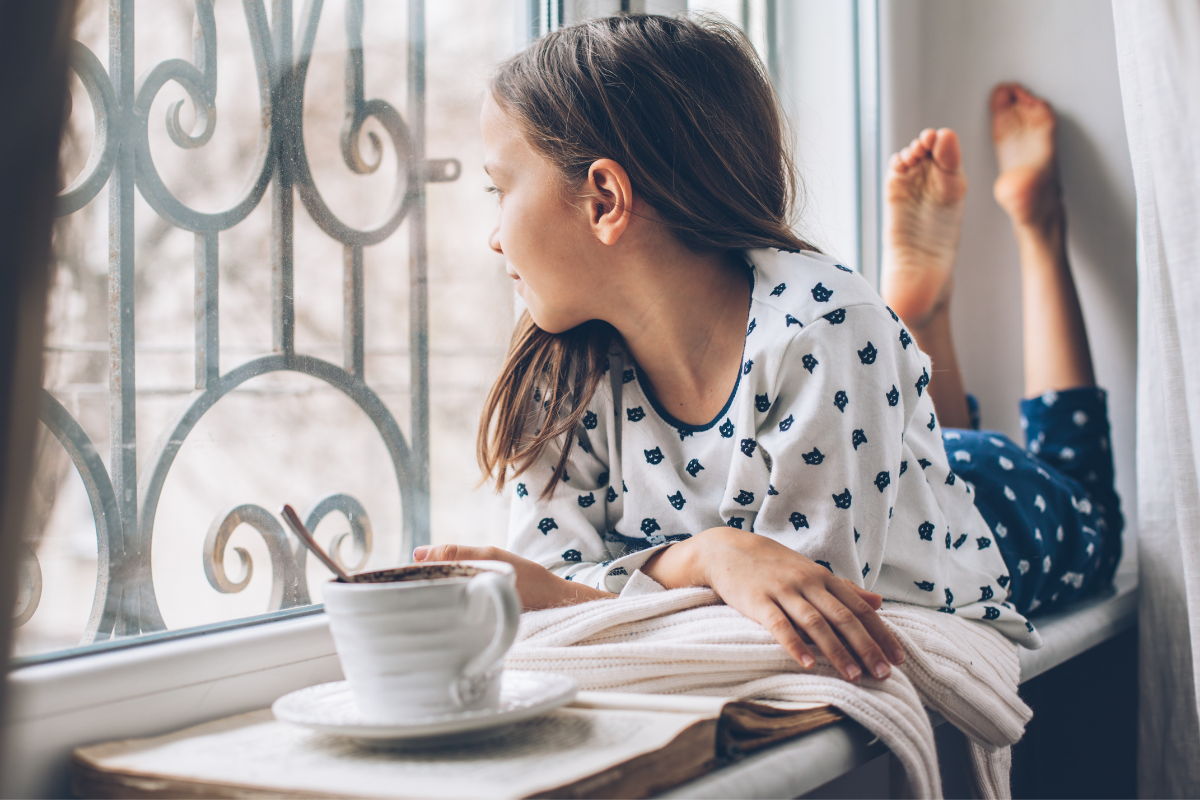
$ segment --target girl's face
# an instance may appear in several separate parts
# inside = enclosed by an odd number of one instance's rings
[[[606,272],[594,262],[596,255],[585,203],[573,203],[555,166],[533,150],[508,116],[488,93],[480,116],[485,154],[485,167],[499,199],[498,223],[489,238],[489,247],[506,258],[506,271],[515,281],[515,287],[539,328],[557,334],[600,316],[598,304],[607,293],[596,276]]]

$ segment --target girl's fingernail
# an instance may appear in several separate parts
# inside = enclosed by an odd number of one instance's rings
[[[421,546],[416,548],[413,552],[413,556],[414,560],[419,561],[424,560],[429,550],[429,546]]]
[[[905,658],[905,654],[903,650],[899,649],[893,651],[892,662],[897,665],[903,662]]]
[[[890,670],[887,665],[881,662],[876,665],[875,672],[876,677],[881,680],[887,677],[890,672]]]
[[[801,659],[802,666],[806,668],[812,668],[815,664],[815,659],[808,655],[803,655]]]
[[[847,668],[847,676],[849,680],[854,681],[858,679],[861,675],[861,670],[856,666],[853,665]]]

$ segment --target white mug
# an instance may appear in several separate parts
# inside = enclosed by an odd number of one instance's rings
[[[342,668],[365,721],[392,725],[457,712],[495,709],[499,707],[502,658],[516,637],[521,607],[512,565],[497,561],[427,562],[355,576],[364,582],[326,584],[323,601]]]

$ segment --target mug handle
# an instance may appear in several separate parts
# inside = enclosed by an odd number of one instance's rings
[[[452,699],[460,706],[465,706],[479,699],[487,689],[488,677],[515,640],[521,612],[521,606],[516,592],[509,582],[508,576],[496,572],[484,571],[471,578],[466,587],[466,596],[468,615],[473,611],[477,603],[490,600],[496,609],[497,623],[495,632],[489,644],[463,668],[463,674],[451,686]]]

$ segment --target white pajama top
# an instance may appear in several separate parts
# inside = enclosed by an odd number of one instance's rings
[[[862,277],[821,254],[756,250],[745,253],[753,283],[741,372],[725,408],[707,425],[691,425],[675,419],[657,402],[638,366],[617,345],[609,352],[608,369],[577,432],[565,479],[547,501],[540,498],[562,451],[549,446],[539,461],[508,483],[513,493],[508,548],[566,578],[617,593],[655,551],[710,527],[727,526],[770,537],[886,599],[927,606],[990,623],[1012,639],[1037,647],[1041,637],[1007,601],[1008,570],[974,501],[971,486],[951,471],[929,393],[930,363],[900,321]]]

